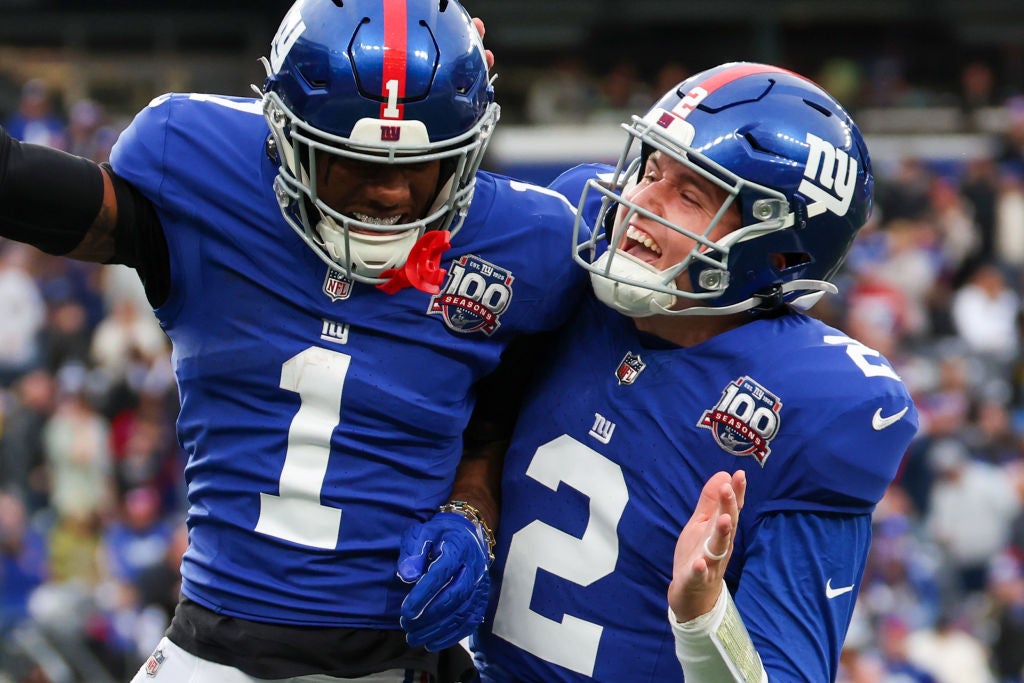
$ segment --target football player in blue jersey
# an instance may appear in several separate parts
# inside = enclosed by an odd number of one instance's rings
[[[482,452],[506,435],[496,368],[516,343],[562,324],[587,282],[558,244],[570,245],[574,208],[554,192],[477,170],[499,115],[478,26],[453,0],[299,0],[285,16],[266,60],[267,78],[256,98],[174,93],[155,99],[122,134],[107,166],[14,140],[0,129],[0,234],[70,258],[134,266],[171,344],[181,404],[177,433],[187,456],[189,546],[182,563],[182,598],[166,636],[137,674],[136,680],[204,683],[265,680],[361,679],[387,682],[435,680],[441,652],[469,634],[483,617],[497,508],[490,460],[462,458],[466,445]]]
[[[545,682],[574,681],[686,683],[833,681],[870,544],[872,511],[890,483],[917,428],[917,414],[901,378],[878,352],[801,311],[835,288],[830,282],[871,210],[873,183],[868,151],[855,123],[829,93],[796,73],[763,64],[730,63],[696,74],[665,94],[647,114],[625,125],[630,143],[616,167],[588,165],[567,171],[552,185],[581,207],[574,259],[589,273],[595,296],[584,303],[538,371],[504,463],[501,519],[488,615],[473,642],[483,681]]]

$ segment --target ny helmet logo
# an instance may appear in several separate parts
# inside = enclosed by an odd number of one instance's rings
[[[836,148],[830,143],[808,132],[806,137],[809,151],[803,179],[797,190],[813,202],[807,206],[809,216],[813,217],[827,210],[839,216],[844,216],[848,210],[855,192],[858,169],[857,159],[853,159],[844,151]]]
[[[270,59],[271,67],[274,73],[279,72],[284,61],[294,45],[306,30],[301,11],[301,3],[295,3],[284,18],[280,27],[272,42]]]

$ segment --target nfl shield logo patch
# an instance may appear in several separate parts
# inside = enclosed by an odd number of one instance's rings
[[[342,272],[328,267],[323,286],[323,292],[334,301],[348,299],[352,291],[353,281],[345,277]]]
[[[615,374],[620,385],[630,385],[636,380],[638,376],[646,367],[640,356],[628,351],[626,355],[620,363]]]
[[[147,660],[144,666],[147,676],[151,677],[155,677],[160,667],[165,660],[165,657],[161,649],[156,649]]]

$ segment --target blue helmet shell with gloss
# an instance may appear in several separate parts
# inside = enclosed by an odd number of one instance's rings
[[[792,72],[773,66],[750,63],[730,63],[696,74],[666,93],[644,117],[635,117],[623,127],[640,146],[638,159],[635,144],[623,152],[611,189],[588,184],[588,191],[599,191],[607,196],[598,225],[609,224],[609,230],[597,230],[593,239],[577,246],[576,259],[591,271],[596,289],[608,286],[600,277],[620,285],[652,289],[655,305],[634,296],[617,309],[636,316],[659,314],[708,315],[772,308],[784,302],[809,305],[835,287],[829,283],[844,260],[858,230],[866,223],[872,209],[873,181],[868,149],[856,125],[842,106],[818,85]],[[642,174],[647,155],[658,149],[721,186],[729,194],[725,202],[738,206],[741,227],[714,242],[707,239],[716,221],[706,226],[667,226],[698,241],[686,260],[655,275],[634,273],[635,268],[615,265],[618,249],[599,255],[598,240],[619,244],[625,221],[603,220],[621,207],[643,215],[620,192]],[[683,310],[664,310],[680,297],[700,302]],[[690,289],[676,287],[676,278],[685,271]]]
[[[454,0],[298,0],[284,18],[265,62],[268,74],[263,89],[263,109],[273,135],[281,165],[275,188],[286,220],[325,262],[355,280],[380,285],[382,271],[400,266],[419,237],[427,230],[459,230],[472,198],[476,174],[499,115],[482,42],[469,14]],[[440,161],[442,171],[437,196],[427,215],[403,223],[383,222],[343,214],[323,202],[313,181],[318,157],[326,154],[364,163],[411,164]]]
[[[401,118],[423,121],[432,143],[453,139],[473,129],[486,113],[494,99],[481,42],[468,14],[458,3],[433,0],[306,0],[294,4],[276,39],[270,57],[272,70],[264,90],[276,92],[287,107],[307,124],[320,131],[342,137],[350,136],[357,121],[366,118],[389,118],[381,114],[393,96]]]

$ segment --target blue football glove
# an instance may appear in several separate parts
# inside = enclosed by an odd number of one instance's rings
[[[407,634],[407,642],[414,647],[422,645],[431,651],[440,651],[455,644],[473,632],[483,619],[488,600],[490,580],[488,570],[490,558],[488,542],[480,526],[459,514],[448,512],[440,512],[428,521],[411,527],[403,536],[396,574],[405,582],[415,584],[402,603],[400,623]]]

